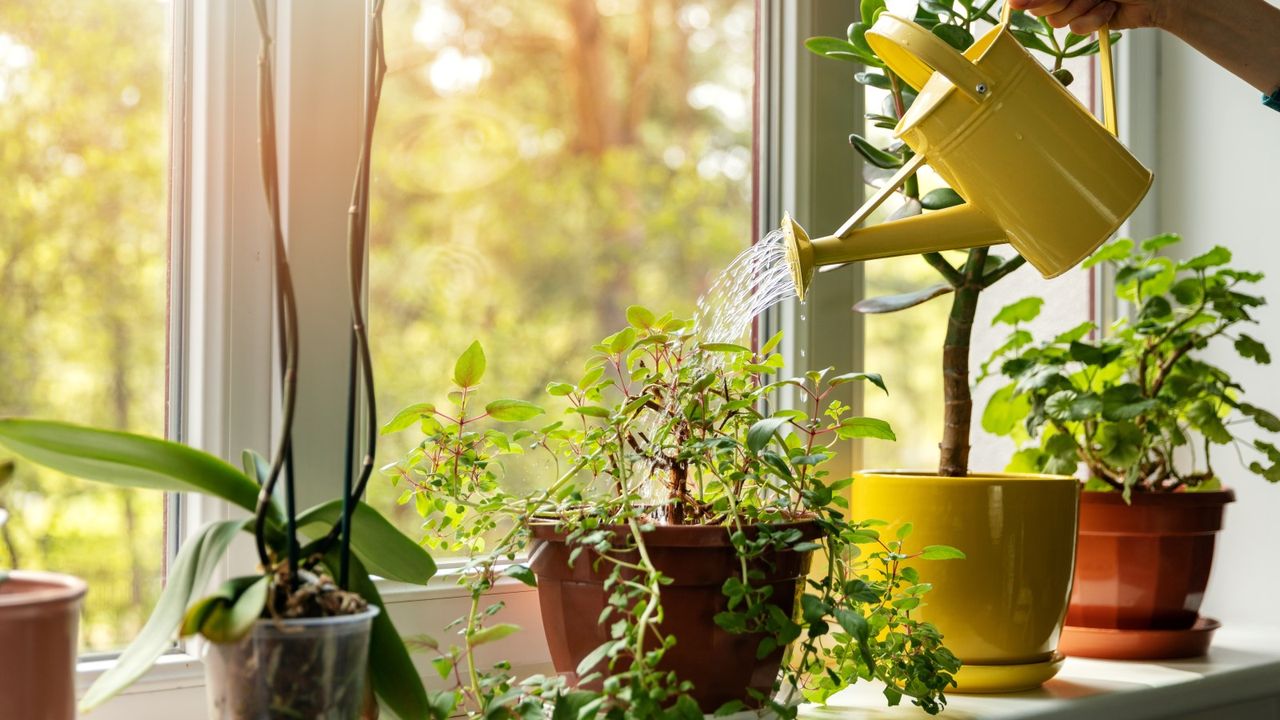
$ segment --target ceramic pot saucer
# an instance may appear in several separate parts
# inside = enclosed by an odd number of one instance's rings
[[[1068,655],[1095,658],[1125,660],[1154,660],[1196,657],[1204,655],[1208,651],[1214,632],[1222,625],[1212,618],[1200,617],[1193,627],[1179,630],[1159,629],[1123,629],[1070,626],[1064,627],[1059,646],[1060,651]]]
[[[1060,670],[1065,658],[1061,653],[1056,653],[1049,660],[1035,663],[1012,665],[980,665],[964,664],[955,676],[958,687],[945,690],[949,694],[988,694],[1017,692],[1035,689],[1056,675]]]

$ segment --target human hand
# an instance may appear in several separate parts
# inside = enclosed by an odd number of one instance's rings
[[[1163,25],[1169,10],[1170,0],[1006,0],[1015,9],[1026,10],[1038,17],[1044,17],[1056,28],[1070,27],[1071,31],[1080,35],[1087,35],[1095,32],[1108,23],[1113,30],[1143,27],[1158,27]]]

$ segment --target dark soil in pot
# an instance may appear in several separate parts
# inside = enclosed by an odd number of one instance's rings
[[[1234,492],[1228,490],[1212,492],[1176,493],[1133,493],[1128,506],[1119,492],[1082,492],[1079,538],[1074,585],[1066,625],[1091,628],[1185,630],[1194,627],[1209,578],[1217,532],[1221,529],[1225,505],[1234,501]]]
[[[726,579],[741,574],[741,565],[724,526],[658,526],[644,536],[648,553],[657,570],[673,580],[660,591],[665,615],[659,630],[678,639],[664,657],[660,669],[674,671],[679,678],[694,684],[692,695],[704,712],[713,712],[726,702],[738,700],[751,704],[749,688],[769,695],[778,675],[784,652],[781,648],[758,660],[755,652],[763,636],[752,634],[734,635],[714,624],[714,615],[727,609],[727,600],[721,589]],[[606,562],[595,568],[596,554],[584,549],[571,565],[569,561],[573,548],[553,525],[534,525],[530,564],[537,577],[541,612],[554,666],[559,673],[572,675],[582,659],[610,639],[608,623],[597,622],[610,596],[603,584],[610,573]],[[787,614],[792,613],[802,586],[799,581],[808,573],[812,552],[775,552],[757,565],[772,585],[774,603]],[[814,521],[793,523],[810,540],[821,534]],[[625,527],[614,532],[628,533]]]

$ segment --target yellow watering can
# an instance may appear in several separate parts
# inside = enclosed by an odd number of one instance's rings
[[[1004,20],[961,54],[921,25],[883,12],[865,37],[887,66],[920,93],[894,131],[916,154],[833,235],[813,239],[787,214],[782,221],[791,271],[802,300],[818,267],[877,258],[1009,243],[1045,277],[1057,277],[1086,258],[1113,234],[1137,207],[1151,186],[1153,176],[1116,138],[1115,93],[1109,30],[1100,31],[1105,127],[1016,41]],[[864,228],[857,226],[927,162],[967,204]]]

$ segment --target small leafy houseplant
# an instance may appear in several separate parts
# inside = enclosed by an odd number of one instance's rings
[[[989,431],[1014,437],[1026,446],[1016,454],[1010,469],[1074,474],[1083,468],[1087,482],[1082,504],[1079,558],[1066,638],[1077,653],[1110,657],[1151,657],[1149,648],[1122,635],[1090,634],[1090,629],[1127,630],[1154,628],[1186,631],[1187,643],[1164,653],[1199,655],[1207,646],[1209,633],[1193,633],[1213,554],[1214,533],[1221,527],[1224,504],[1234,496],[1222,487],[1213,461],[1216,448],[1232,446],[1250,471],[1271,482],[1280,481],[1280,452],[1271,438],[1280,430],[1280,417],[1245,400],[1244,388],[1224,369],[1207,361],[1202,354],[1214,342],[1233,348],[1240,359],[1269,365],[1271,357],[1264,344],[1244,331],[1265,301],[1251,289],[1264,275],[1231,267],[1231,252],[1220,246],[1180,262],[1159,254],[1181,238],[1161,234],[1140,243],[1120,238],[1098,251],[1087,264],[1107,264],[1115,271],[1116,297],[1133,310],[1101,334],[1093,323],[1086,323],[1037,343],[1022,325],[1039,314],[1040,298],[1025,298],[1004,309],[996,319],[1012,326],[1011,336],[985,366],[986,371],[1007,381],[988,404],[983,421]],[[1181,547],[1180,552],[1161,552],[1164,545]]]
[[[280,333],[282,429],[271,459],[246,450],[242,471],[213,456],[178,443],[137,435],[40,420],[0,419],[0,444],[21,457],[71,475],[121,486],[206,494],[248,512],[250,517],[211,522],[189,536],[170,566],[158,603],[138,637],[84,695],[82,709],[94,708],[143,675],[178,636],[199,634],[211,643],[205,659],[211,715],[218,718],[376,717],[372,696],[397,717],[420,718],[430,714],[428,697],[406,647],[386,613],[370,574],[411,583],[425,583],[436,571],[430,555],[360,500],[370,474],[377,432],[370,367],[361,306],[369,149],[385,63],[381,63],[381,2],[373,5],[370,42],[375,60],[368,68],[364,140],[350,210],[352,345],[360,362],[352,365],[348,430],[348,461],[344,470],[344,492],[340,498],[300,512],[295,505],[292,432],[298,365],[298,319],[280,211],[269,25],[265,0],[253,0],[260,32],[259,125],[263,180],[272,225],[275,308]],[[245,530],[253,535],[259,566],[257,574],[228,579],[211,594],[200,597],[234,538]],[[357,464],[354,458],[358,380],[368,409],[366,456]]]
[[[827,398],[831,388],[854,381],[884,387],[879,375],[817,372],[769,383],[762,378],[781,369],[776,336],[757,351],[733,344],[699,342],[688,322],[632,306],[627,327],[598,343],[582,377],[546,387],[565,416],[537,427],[507,426],[543,416],[542,408],[520,400],[482,400],[479,387],[486,360],[475,343],[458,360],[447,405],[423,404],[407,407],[383,431],[422,433],[413,450],[386,470],[423,516],[426,545],[466,555],[461,581],[472,595],[471,612],[456,622],[458,641],[421,640],[436,656],[435,667],[454,687],[433,699],[442,714],[464,712],[483,717],[701,717],[701,713],[763,706],[791,718],[802,700],[821,701],[859,679],[882,679],[891,705],[906,697],[932,714],[940,710],[957,663],[934,628],[914,617],[930,589],[912,563],[964,556],[949,546],[912,546],[909,526],[882,536],[879,521],[850,519],[844,493],[851,479],[830,476],[824,467],[842,438],[895,438],[885,421],[850,415],[850,408]],[[517,632],[485,596],[505,576],[538,587],[545,629],[559,676],[516,679],[507,664],[480,667],[475,648]],[[538,490],[515,493],[505,462],[525,452],[542,454],[554,471]],[[804,409],[766,411],[786,388],[804,397]]]
[[[1134,309],[1134,316],[1121,318],[1100,338],[1096,324],[1086,322],[1045,342],[1035,343],[1022,324],[1037,316],[1042,300],[1031,296],[1005,308],[995,320],[1012,326],[1011,336],[984,367],[1008,381],[989,402],[982,421],[990,432],[1038,441],[1014,457],[1017,469],[1072,474],[1083,464],[1091,490],[1115,490],[1125,494],[1217,490],[1221,485],[1211,462],[1215,446],[1234,446],[1239,452],[1255,454],[1246,467],[1270,482],[1280,482],[1280,450],[1262,437],[1247,441],[1244,434],[1269,436],[1280,431],[1280,417],[1244,400],[1244,389],[1224,370],[1199,356],[1216,338],[1228,341],[1241,359],[1268,365],[1272,357],[1264,344],[1241,329],[1256,322],[1250,313],[1266,301],[1249,291],[1264,275],[1230,267],[1231,251],[1221,246],[1179,263],[1158,253],[1181,240],[1176,235],[1160,235],[1140,242],[1118,239],[1098,251],[1085,265],[1110,264],[1115,270],[1116,297]]]

